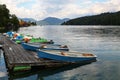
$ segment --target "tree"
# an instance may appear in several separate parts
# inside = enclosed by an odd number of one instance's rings
[[[7,9],[5,4],[1,5],[0,6],[0,27],[2,27],[6,25],[7,22],[8,24],[9,17],[10,13],[9,15],[9,10]]]
[[[109,12],[107,13],[103,13],[98,15],[87,16],[74,19],[68,21],[63,23],[62,25],[120,25],[120,11],[112,13]]]
[[[8,9],[7,8],[5,4],[0,4],[0,28],[1,26],[0,31],[2,28],[2,31],[7,31],[14,30],[14,31],[18,30],[19,26],[19,21],[17,17],[15,16],[17,15],[11,14],[13,15],[10,14]]]
[[[12,14],[10,17],[10,22],[12,26],[12,30],[15,31],[17,31],[19,27],[19,21],[15,14]]]

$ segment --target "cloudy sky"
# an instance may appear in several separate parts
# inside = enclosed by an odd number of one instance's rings
[[[33,18],[37,20],[39,20],[43,19],[47,17],[51,17],[64,18],[73,18],[89,15],[99,14],[105,12],[112,12],[119,11],[120,9],[120,0],[0,0],[0,4],[6,4],[7,8],[9,9],[11,14],[16,14],[16,16],[22,18],[26,17]]]

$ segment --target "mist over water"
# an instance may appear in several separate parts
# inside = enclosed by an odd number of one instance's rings
[[[50,40],[52,39],[56,44],[64,44],[68,45],[68,46],[71,51],[76,51],[90,53],[96,54],[98,58],[97,57],[97,61],[90,64],[85,65],[76,67],[70,68],[67,66],[63,68],[59,68],[55,70],[47,71],[43,71],[39,73],[34,73],[36,74],[27,76],[25,77],[15,79],[17,80],[31,80],[29,79],[36,80],[119,80],[120,72],[120,26],[55,26],[51,26],[47,25],[49,26],[35,26],[20,28],[19,33],[32,35],[35,37],[42,37],[47,39]],[[3,58],[2,56],[4,55],[0,55],[0,67],[3,67]],[[0,72],[4,71],[4,70],[0,68]],[[4,78],[7,78],[7,74],[6,77]],[[1,76],[1,72],[0,74]]]

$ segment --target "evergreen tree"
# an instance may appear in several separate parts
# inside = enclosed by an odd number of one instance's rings
[[[9,10],[7,9],[5,4],[1,5],[0,6],[0,27],[2,27],[6,25],[7,22],[8,24],[9,17],[10,13],[9,15]]]
[[[12,29],[13,31],[17,31],[19,28],[19,21],[15,14],[14,14],[10,16],[10,21],[12,25]]]
[[[19,21],[17,17],[13,14],[13,15],[10,14],[8,9],[7,8],[5,4],[0,4],[0,30],[3,31],[7,31],[14,30],[14,31],[18,30],[19,26]]]
[[[112,13],[103,13],[99,15],[87,16],[74,19],[68,21],[63,23],[62,25],[120,25],[120,11]]]

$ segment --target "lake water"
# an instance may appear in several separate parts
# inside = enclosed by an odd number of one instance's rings
[[[51,40],[51,39],[56,43],[60,44],[64,44],[68,45],[69,49],[72,51],[87,52],[96,54],[98,57],[97,56],[97,61],[92,63],[80,66],[77,65],[67,66],[60,68],[55,69],[41,70],[37,72],[30,74],[30,72],[27,73],[22,75],[23,76],[16,76],[12,75],[12,77],[7,74],[7,71],[5,67],[4,58],[1,50],[0,53],[0,80],[119,80],[120,76],[120,26],[58,26],[54,25],[56,26],[34,26],[21,28],[18,32],[20,33],[33,35],[35,37],[42,37]]]

